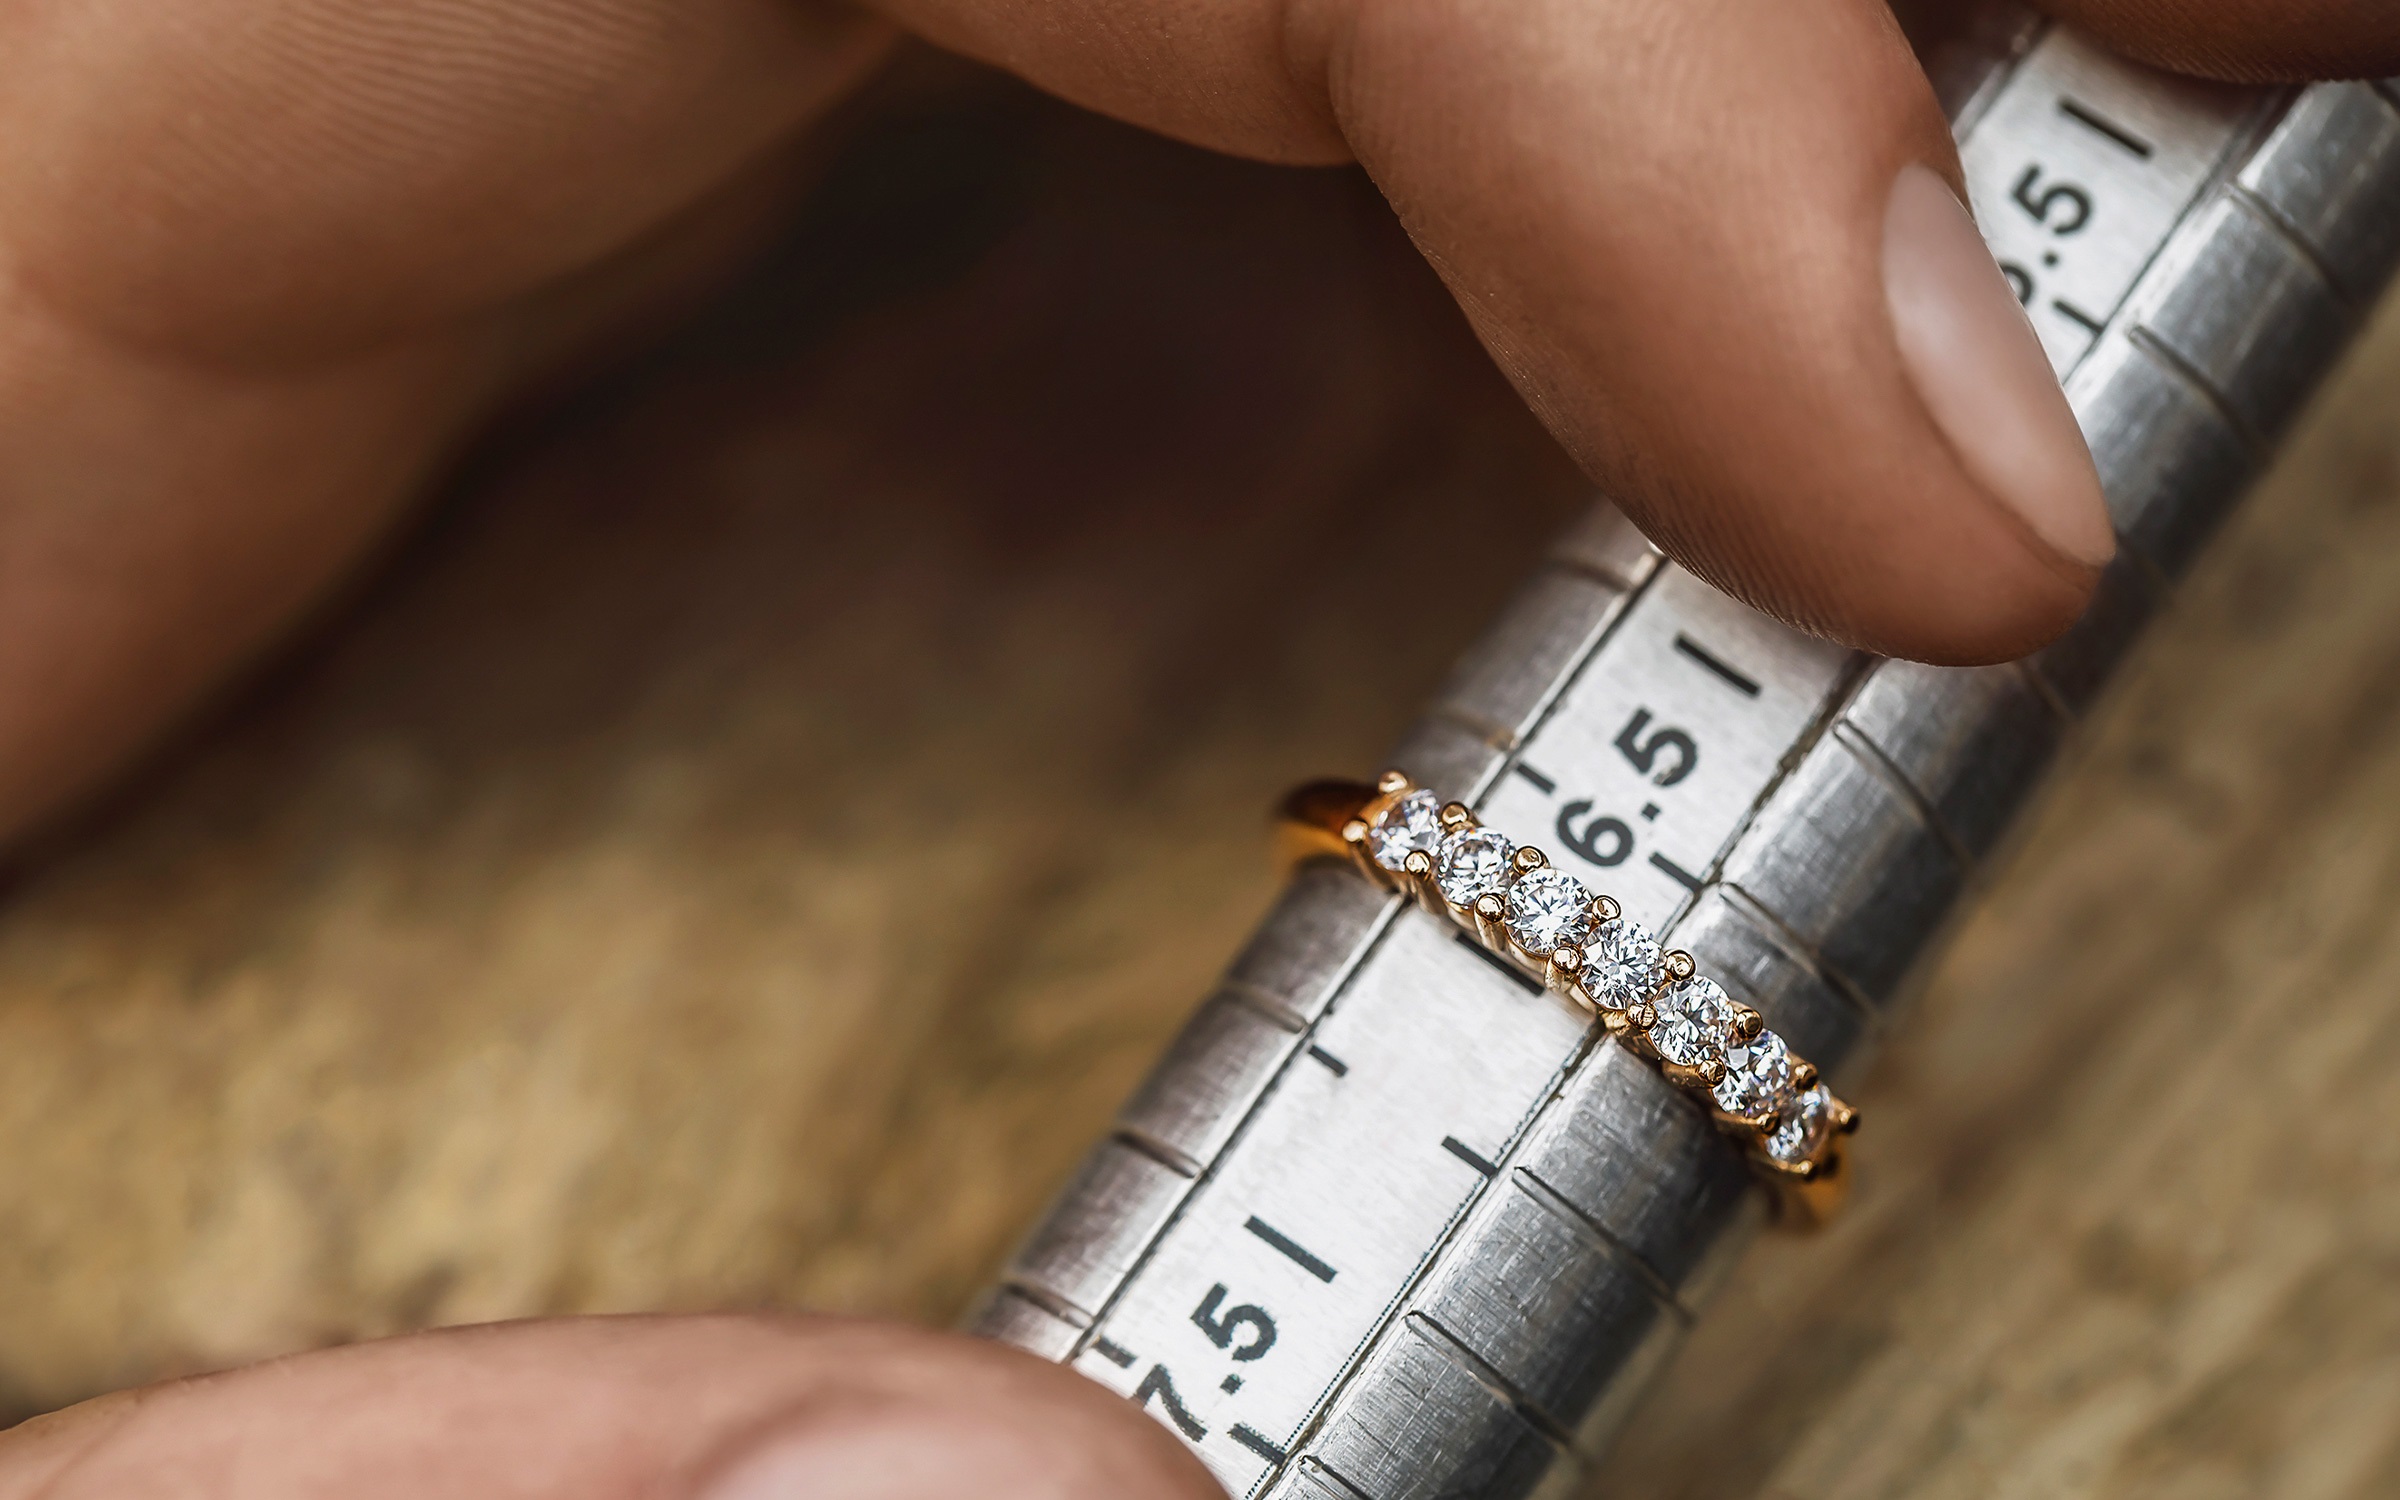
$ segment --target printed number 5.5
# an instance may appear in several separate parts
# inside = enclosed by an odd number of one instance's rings
[[[2077,233],[2089,222],[2093,212],[2093,201],[2083,188],[2069,183],[2054,182],[2046,187],[2039,186],[2043,167],[2037,164],[2028,166],[2014,186],[2012,198],[2033,219],[2049,228],[2055,236],[2063,237]],[[2063,208],[2064,212],[2054,221],[2052,217],[2053,208]]]

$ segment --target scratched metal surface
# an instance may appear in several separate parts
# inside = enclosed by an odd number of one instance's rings
[[[1656,560],[1607,514],[1572,535],[1472,650],[1392,760],[1621,901],[1628,916],[1683,946],[1835,1079],[1855,1078],[2016,808],[2172,588],[2190,548],[2162,558],[2159,538],[2206,536],[2347,338],[2396,256],[2389,220],[2400,205],[2400,106],[2368,84],[2253,92],[2149,74],[2030,18],[2002,36],[1981,81],[1953,95],[1970,193],[2093,443],[2127,546],[2076,629],[2023,664],[1962,673],[1874,663],[1794,635]],[[1323,953],[1272,985],[1237,958],[1223,995],[1283,1021],[1230,1052],[1214,1012],[1175,1050],[1017,1256],[975,1326],[1077,1368],[1156,1414],[1239,1495],[1333,1490],[1376,1500],[1564,1493],[1593,1458],[1713,1289],[1756,1215],[1735,1153],[1656,1077],[1579,1034],[1584,1018],[1474,954],[1446,925],[1328,872],[1279,904],[1251,951]],[[1249,1335],[1238,1343],[1220,1311],[1233,1297]]]
[[[1293,777],[1369,763],[1580,502],[1578,486],[1511,403],[1355,181],[1221,164],[1000,94],[949,127],[989,145],[986,166],[876,213],[888,233],[941,225],[951,255],[886,288],[819,229],[797,261],[847,298],[752,295],[799,336],[789,355],[722,327],[487,459],[345,614],[13,885],[1,921],[0,1374],[20,1410],[150,1375],[432,1322],[587,1307],[815,1305],[952,1317],[1191,1009],[1271,894],[1256,812]],[[2080,1494],[2388,1493],[2400,1198],[2382,1152],[2399,798],[2400,328],[2385,318],[2103,708],[2072,773],[1879,1070],[1854,1215],[1827,1238],[1772,1245],[1729,1285],[1606,1471],[1612,1494],[1969,1493],[1998,1480]],[[1457,525],[1455,613],[1393,623],[1336,561],[1379,524]]]

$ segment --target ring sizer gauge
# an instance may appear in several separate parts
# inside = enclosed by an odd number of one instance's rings
[[[2400,259],[2400,85],[2362,82],[2260,90],[2176,79],[2117,60],[2071,30],[2011,12],[1987,14],[1930,69],[1956,129],[1975,215],[2034,324],[2090,442],[2122,545],[2085,616],[2062,640],[2019,664],[1951,670],[1867,657],[1793,631],[1714,592],[1603,508],[1561,543],[1385,761],[1518,843],[1533,844],[1715,978],[1838,1085],[1853,1083],[1914,971],[2072,728],[2355,330]],[[972,1317],[975,1330],[1069,1365],[1136,1402],[1186,1441],[1234,1496],[1299,1500],[1567,1495],[1768,1213],[1754,1173],[1699,1105],[1592,1021],[1437,917],[1333,860],[1307,864]]]

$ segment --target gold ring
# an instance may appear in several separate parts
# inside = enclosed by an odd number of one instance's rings
[[[1611,899],[1553,866],[1544,852],[1482,826],[1467,807],[1416,786],[1400,771],[1388,771],[1371,787],[1345,782],[1316,782],[1294,791],[1281,810],[1280,837],[1287,862],[1331,856],[1351,860],[1372,879],[1451,919],[1487,950],[1599,1018],[1619,1044],[1657,1065],[1667,1078],[1700,1098],[1719,1127],[1739,1142],[1789,1214],[1812,1224],[1832,1213],[1846,1185],[1842,1145],[1859,1119],[1752,1009],[1733,1000],[1681,950],[1665,951]]]

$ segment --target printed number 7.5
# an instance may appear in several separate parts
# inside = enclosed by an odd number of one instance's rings
[[[1206,1295],[1192,1316],[1192,1321],[1218,1348],[1229,1350],[1232,1359],[1238,1362],[1254,1361],[1264,1356],[1274,1344],[1277,1330],[1272,1317],[1259,1306],[1248,1304],[1237,1305],[1219,1314],[1219,1309],[1228,1293],[1226,1285],[1216,1284]],[[1237,1341],[1237,1335],[1246,1330],[1251,1336]]]

